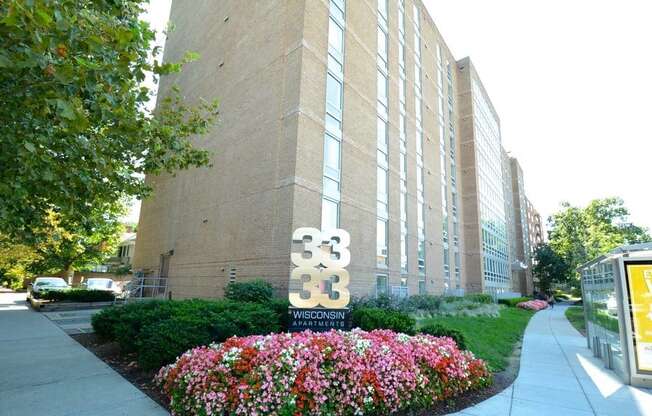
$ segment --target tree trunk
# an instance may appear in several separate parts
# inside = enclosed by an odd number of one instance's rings
[[[72,266],[68,266],[65,271],[64,274],[65,277],[64,277],[69,285],[72,285],[73,283],[74,273],[74,269]]]

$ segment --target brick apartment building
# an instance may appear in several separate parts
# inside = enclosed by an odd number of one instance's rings
[[[263,278],[273,283],[280,293],[287,291],[290,271],[291,236],[296,227],[342,228],[351,234],[350,291],[355,295],[441,293],[532,291],[520,278],[528,272],[529,252],[522,247],[529,233],[522,172],[502,148],[499,117],[470,59],[456,60],[420,0],[325,0],[205,1],[173,0],[170,19],[177,26],[165,45],[165,59],[178,60],[187,49],[200,52],[201,60],[188,66],[184,72],[162,82],[159,93],[164,96],[173,84],[178,84],[190,100],[219,97],[221,122],[199,145],[213,152],[213,167],[147,178],[155,193],[142,204],[134,269],[166,278],[173,297],[221,297],[227,282]]]

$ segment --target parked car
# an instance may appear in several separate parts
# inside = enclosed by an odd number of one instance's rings
[[[33,283],[29,285],[28,290],[28,298],[38,299],[40,296],[40,294],[46,291],[61,291],[69,289],[70,287],[63,278],[55,277],[37,277]]]
[[[109,291],[113,292],[118,296],[122,291],[118,284],[110,278],[88,278],[81,286],[89,290],[94,290]]]

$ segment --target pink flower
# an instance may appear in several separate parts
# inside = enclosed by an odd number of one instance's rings
[[[531,301],[522,302],[517,304],[517,307],[537,311],[548,308],[548,304],[546,301],[538,300],[529,300]]]
[[[175,415],[227,414],[258,415],[292,414],[297,415],[386,413],[402,409],[424,408],[439,400],[444,400],[469,390],[487,386],[492,380],[484,361],[475,358],[469,351],[460,351],[452,339],[420,335],[411,337],[386,330],[367,332],[357,329],[350,332],[332,331],[325,333],[304,332],[300,333],[232,338],[223,343],[193,349],[184,354],[173,364],[161,369],[156,379],[171,401],[171,407]]]

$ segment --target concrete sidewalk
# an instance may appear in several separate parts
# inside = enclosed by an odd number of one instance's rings
[[[0,293],[0,416],[27,415],[67,416],[78,415],[134,415],[157,416],[169,415],[166,411],[95,356],[68,336],[56,325],[38,312],[34,312],[26,306],[24,294]]]
[[[519,374],[513,385],[498,395],[456,414],[462,416],[524,416],[553,415],[576,416],[652,416],[652,391],[623,385],[614,372],[606,369],[601,361],[593,357],[591,352],[586,346],[586,340],[570,324],[564,316],[565,306],[559,305],[552,310],[548,309],[537,313],[531,320],[525,333]]]

